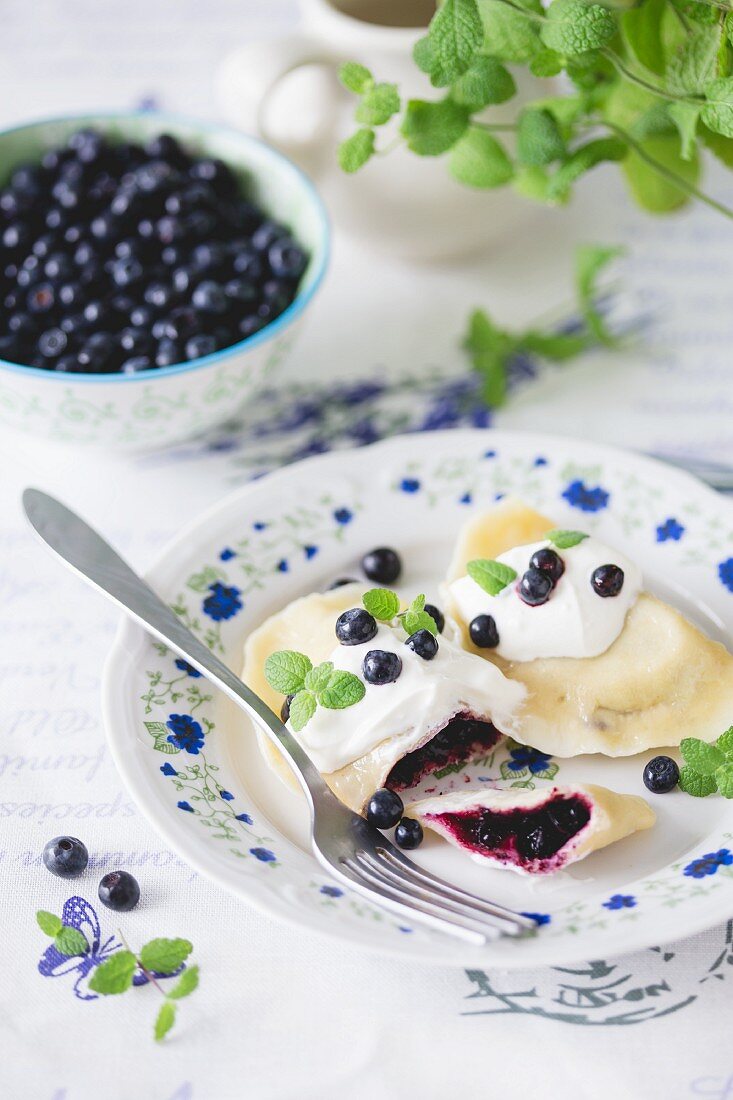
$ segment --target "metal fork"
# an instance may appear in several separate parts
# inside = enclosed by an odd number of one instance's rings
[[[301,784],[310,808],[313,852],[321,864],[341,882],[376,905],[479,946],[500,935],[526,935],[537,930],[534,920],[461,890],[415,864],[362,817],[348,809],[333,794],[301,746],[274,712],[200,641],[185,626],[153,590],[100,535],[57,499],[30,487],[22,495],[26,516],[41,539],[69,566],[108,597],[157,638],[177,652],[246,711],[283,752]]]

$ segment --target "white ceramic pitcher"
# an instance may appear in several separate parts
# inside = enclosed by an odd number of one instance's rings
[[[479,251],[505,237],[531,216],[532,206],[506,188],[495,191],[478,191],[458,184],[448,173],[446,158],[418,157],[402,147],[374,158],[355,175],[345,175],[337,165],[337,144],[357,128],[353,115],[356,99],[339,87],[335,74],[342,61],[352,59],[369,67],[377,80],[397,82],[402,96],[435,99],[439,94],[411,59],[414,42],[423,35],[435,5],[428,0],[301,0],[303,30],[296,35],[248,43],[225,58],[218,75],[218,92],[223,111],[234,124],[262,136],[302,166],[317,180],[337,227],[381,251],[414,258],[439,258]],[[524,72],[514,73],[519,92],[510,103],[489,109],[491,121],[501,123],[515,119],[519,104],[544,93],[541,83]],[[288,76],[307,66],[318,66],[307,78]]]

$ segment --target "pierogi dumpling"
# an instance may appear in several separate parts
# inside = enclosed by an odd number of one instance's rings
[[[472,643],[468,627],[482,592],[465,573],[468,561],[515,556],[520,575],[535,547],[548,545],[544,537],[556,524],[520,502],[510,500],[469,521],[460,535],[448,576],[446,608],[459,624],[466,648],[500,668],[507,677],[524,685],[528,693],[520,714],[518,740],[552,755],[564,756],[600,752],[610,756],[630,755],[649,748],[678,745],[686,735],[713,740],[733,722],[733,658],[723,645],[710,640],[676,610],[640,589],[640,573],[624,556],[590,539],[558,552],[569,574],[560,576],[556,588],[543,606],[525,606],[512,587],[496,606],[505,618],[508,655],[498,648],[479,648]],[[591,570],[604,561],[624,564],[625,581],[620,593],[592,591]],[[572,569],[588,571],[587,584],[572,580]],[[494,611],[495,597],[486,596],[486,611]]]
[[[654,824],[655,814],[644,800],[637,796],[619,794],[600,786],[579,784],[555,785],[546,784],[533,790],[511,788],[458,791],[416,802],[407,807],[406,814],[419,820],[423,826],[435,831],[478,861],[526,874],[548,874],[583,858],[592,852]]]
[[[366,682],[364,699],[342,711],[319,708],[303,729],[294,734],[336,795],[358,813],[375,790],[385,785],[400,791],[415,785],[422,776],[454,762],[468,760],[488,752],[503,734],[514,731],[514,716],[526,693],[520,684],[507,680],[494,665],[488,678],[486,664],[463,649],[459,642],[440,634],[437,654],[428,661],[405,645],[406,635],[401,628],[379,623],[376,636],[358,645],[339,645],[335,632],[336,619],[343,611],[360,606],[364,586],[353,584],[323,594],[317,593],[298,599],[269,619],[250,635],[245,645],[243,679],[277,713],[284,699],[268,685],[263,669],[268,656],[279,650],[295,650],[308,656],[314,666],[328,659],[339,669],[360,675],[365,654],[374,649],[399,655],[402,668],[395,682],[379,684]],[[262,750],[271,766],[291,785],[296,785],[285,759],[270,741],[258,733]]]

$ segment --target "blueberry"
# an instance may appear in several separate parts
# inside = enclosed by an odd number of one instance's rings
[[[20,351],[17,339],[12,335],[0,335],[0,358],[6,361],[16,362]]]
[[[174,269],[171,276],[174,289],[180,293],[184,293],[190,289],[196,278],[195,272],[191,267],[185,266],[179,266]]]
[[[333,590],[346,585],[354,583],[357,583],[355,578],[345,577],[340,577],[335,580],[328,586],[328,590]]]
[[[259,294],[257,288],[252,282],[242,278],[238,278],[229,281],[225,286],[225,293],[230,300],[239,305],[247,306],[258,300]]]
[[[30,338],[34,336],[36,332],[36,322],[30,314],[19,312],[9,315],[7,326],[10,332],[15,337],[21,340]]]
[[[164,160],[174,165],[179,166],[185,163],[188,158],[178,142],[171,134],[163,133],[147,140],[144,149],[145,153],[152,159]]]
[[[215,241],[198,244],[191,253],[191,261],[200,273],[221,270],[226,264],[228,259],[228,252],[226,247],[222,242]]]
[[[401,820],[404,810],[403,801],[397,793],[387,788],[379,788],[369,799],[365,808],[365,815],[368,823],[380,829],[388,829],[394,827]]]
[[[163,330],[163,335],[170,339],[184,341],[199,334],[201,330],[201,319],[196,310],[191,307],[179,306],[174,309],[164,321]]]
[[[366,682],[375,685],[384,685],[396,681],[400,676],[402,669],[402,661],[398,654],[384,650],[369,650],[365,656],[362,665],[363,676]]]
[[[370,641],[376,636],[378,627],[375,619],[367,610],[360,608],[353,608],[344,612],[338,617],[335,628],[336,636],[342,645],[359,645]]]
[[[405,644],[415,652],[420,657],[428,661],[433,659],[438,651],[438,642],[434,635],[427,629],[421,629],[409,636]]]
[[[10,252],[20,252],[21,254],[26,250],[30,243],[31,235],[29,228],[23,223],[12,223],[3,231],[2,238],[3,247]]]
[[[185,357],[189,360],[194,360],[214,353],[217,349],[217,342],[214,336],[207,334],[202,334],[191,337],[185,344]]]
[[[495,620],[491,615],[485,614],[481,614],[472,619],[469,625],[469,633],[472,643],[479,648],[496,648],[499,644],[500,640]]]
[[[88,850],[81,840],[67,836],[58,836],[47,842],[42,853],[43,863],[50,872],[62,878],[74,878],[80,875],[86,869],[88,862]]]
[[[273,243],[283,237],[287,237],[287,231],[282,225],[269,221],[265,221],[253,232],[251,240],[251,244],[254,249],[259,252],[267,252]]]
[[[98,240],[103,241],[109,241],[117,234],[118,230],[117,220],[110,212],[96,216],[92,221],[90,225],[90,231],[92,236]]]
[[[133,356],[123,361],[119,370],[125,374],[132,374],[153,368],[154,364],[152,360],[149,356],[141,355]]]
[[[174,295],[173,289],[170,285],[160,282],[153,282],[146,287],[144,293],[144,300],[149,304],[159,309],[164,309],[169,306]]]
[[[237,190],[237,185],[235,177],[227,165],[222,161],[216,158],[203,158],[194,162],[189,171],[191,178],[209,183],[219,195],[226,197],[235,194]]]
[[[144,329],[139,328],[127,327],[120,334],[120,345],[124,351],[134,356],[146,355],[153,348],[153,342],[149,333]]]
[[[111,910],[126,912],[132,910],[138,903],[140,896],[140,890],[138,882],[128,871],[114,871],[105,875],[100,881],[98,889],[98,895],[101,902]]]
[[[157,366],[162,367],[173,365],[180,363],[184,357],[178,344],[174,341],[164,337],[158,344],[155,356],[155,362]]]
[[[44,313],[50,311],[55,306],[55,293],[53,288],[50,283],[44,282],[35,286],[29,291],[27,299],[27,305],[30,312],[35,313]]]
[[[132,326],[140,328],[152,327],[153,322],[157,319],[157,310],[146,304],[144,305],[136,305],[129,311],[129,321]]]
[[[84,287],[78,282],[67,282],[59,286],[57,295],[59,303],[63,306],[67,308],[75,307],[79,308],[85,295]]]
[[[271,270],[275,276],[295,280],[299,279],[305,269],[307,262],[307,257],[304,251],[289,237],[285,237],[273,242],[268,249],[267,254]]]
[[[83,267],[91,262],[99,259],[99,251],[91,241],[81,241],[78,245],[74,253],[73,258],[78,267]],[[38,245],[42,238],[39,238]]]
[[[81,369],[90,373],[101,372],[106,372],[110,369],[114,369],[113,357],[117,349],[117,342],[111,333],[105,332],[94,332],[85,342],[78,354],[78,359]]]
[[[112,265],[110,273],[115,284],[119,287],[124,288],[132,285],[140,281],[144,273],[144,270],[139,260],[132,256],[127,256],[116,260]]]
[[[83,369],[80,364],[78,358],[75,354],[68,354],[57,359],[53,365],[53,369],[59,372],[70,373],[81,372]]]
[[[403,817],[396,826],[394,837],[395,842],[401,849],[412,850],[418,848],[423,841],[424,835],[420,822],[414,819]]]
[[[280,716],[283,723],[285,723],[289,720],[290,714],[290,707],[295,695],[293,693],[286,696],[281,707]]]
[[[623,587],[624,579],[624,572],[619,566],[612,564],[605,564],[594,570],[591,579],[591,584],[596,594],[604,598],[617,596]]]
[[[531,606],[543,605],[549,598],[554,584],[548,574],[537,569],[531,567],[523,575],[519,583],[518,589],[519,595],[523,602]]]
[[[71,314],[62,318],[59,323],[59,327],[69,336],[75,336],[89,332],[91,327],[83,313]]]
[[[424,610],[434,621],[437,627],[438,633],[442,633],[445,626],[445,619],[443,614],[439,608],[432,604],[425,604]]]
[[[529,563],[531,568],[547,574],[550,578],[555,586],[565,570],[564,563],[558,554],[553,550],[549,548],[542,548],[534,553],[531,558]]]
[[[678,765],[671,757],[660,755],[655,757],[647,763],[643,771],[643,782],[647,789],[654,793],[668,793],[679,783],[680,773]]]
[[[247,250],[236,252],[232,265],[234,271],[237,275],[256,283],[261,279],[263,271],[262,262],[258,255],[254,252]]]
[[[364,555],[361,562],[362,569],[368,579],[381,584],[388,584],[397,580],[402,570],[402,562],[396,551],[387,547],[379,547]]]
[[[60,328],[52,328],[43,333],[38,340],[38,350],[44,358],[51,359],[55,359],[62,355],[67,348],[68,340],[67,334]]]
[[[256,313],[241,320],[238,325],[238,330],[242,339],[245,339],[262,329],[265,323]]]
[[[53,281],[70,277],[73,273],[73,262],[66,254],[57,252],[50,255],[46,260],[44,266],[44,273],[47,279]]]
[[[194,291],[192,297],[193,304],[196,308],[208,313],[223,314],[229,310],[229,303],[224,288],[214,281],[206,280],[199,284]]]

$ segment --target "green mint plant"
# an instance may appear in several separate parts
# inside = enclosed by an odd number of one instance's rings
[[[623,251],[618,248],[596,245],[582,245],[577,248],[575,259],[575,287],[581,324],[577,331],[566,333],[532,327],[516,332],[500,328],[484,310],[478,309],[471,313],[463,345],[468,353],[473,368],[483,378],[483,397],[492,408],[500,407],[506,402],[509,368],[513,357],[530,354],[554,362],[566,361],[595,346],[616,347],[619,340],[609,329],[596,304],[598,297],[598,280],[607,267]],[[490,0],[498,4],[504,0]]]
[[[96,967],[88,985],[92,991],[102,995],[114,995],[121,994],[132,988],[134,974],[139,969],[158,990],[164,999],[154,1023],[154,1038],[160,1042],[174,1025],[177,1011],[177,1002],[194,992],[199,982],[199,965],[187,966],[171,989],[163,989],[157,977],[172,975],[183,965],[193,949],[189,940],[157,938],[145,944],[137,956],[131,951],[120,934],[126,948],[114,952],[107,960]],[[36,913],[36,919],[41,931],[52,938],[57,951],[69,956],[85,956],[91,949],[85,936],[77,929],[64,925],[60,918],[51,912],[41,910]]]
[[[293,729],[298,733],[304,728],[316,712],[319,705],[327,709],[344,709],[357,703],[365,696],[365,685],[355,674],[346,671],[335,669],[332,662],[326,661],[315,667],[306,655],[293,650],[280,650],[270,655],[265,662],[264,675],[269,685],[276,691],[287,696],[291,696],[289,719]]]
[[[401,143],[418,156],[446,156],[448,171],[463,185],[485,190],[510,185],[523,196],[553,205],[567,204],[578,180],[602,162],[617,162],[637,203],[653,213],[669,213],[695,197],[729,218],[733,210],[699,190],[702,151],[708,150],[728,167],[733,165],[733,7],[725,0],[651,0],[608,6],[586,0],[553,0],[546,9],[539,0],[443,0],[413,55],[435,92],[430,98],[405,100],[395,84],[379,83],[367,68],[350,61],[340,71],[343,85],[359,98],[355,114],[360,128],[340,146],[339,159],[344,171],[355,172],[377,154]],[[519,109],[511,122],[492,122],[489,108],[513,99],[517,87],[507,65],[526,67],[536,78],[551,78],[564,73],[570,87],[562,93],[548,83],[547,94]],[[388,125],[391,134],[385,144],[381,131]]]
[[[725,798],[733,798],[733,725],[712,744],[695,738],[684,738],[679,746],[685,764],[680,771],[679,787],[687,793],[695,797],[705,797],[717,791]]]
[[[400,622],[407,634],[411,635],[422,629],[426,629],[436,637],[438,633],[437,626],[432,616],[425,610],[426,598],[424,594],[417,595],[405,612],[400,612],[401,602],[397,594],[390,590],[382,588],[378,588],[368,591],[362,598],[363,606],[376,620],[392,624],[396,621]]]

